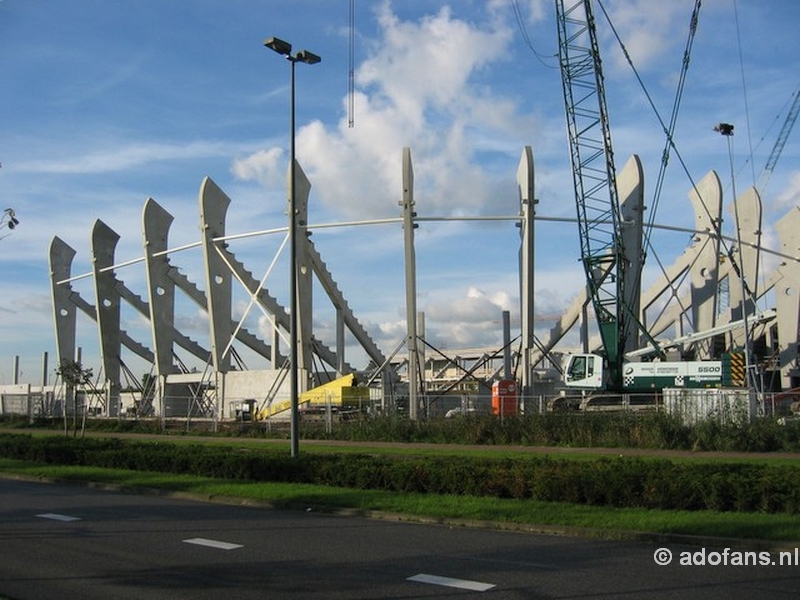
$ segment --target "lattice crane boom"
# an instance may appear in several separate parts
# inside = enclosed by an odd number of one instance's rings
[[[793,127],[800,111],[800,88],[794,93],[794,98],[785,120],[770,154],[756,184],[756,188],[760,194],[764,193],[770,178]]]
[[[632,334],[631,317],[623,306],[626,264],[622,244],[620,211],[613,151],[604,87],[604,81],[591,0],[555,0],[559,42],[559,55],[581,248],[581,258],[586,276],[589,296],[592,302],[608,363],[612,388],[622,384],[621,367],[626,340]]]

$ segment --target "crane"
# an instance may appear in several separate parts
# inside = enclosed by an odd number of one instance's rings
[[[604,81],[591,0],[560,0],[556,0],[556,9],[559,45],[559,60],[561,72],[581,249],[581,259],[586,277],[588,295],[592,303],[608,365],[610,388],[620,388],[622,384],[622,366],[625,350],[630,348],[635,335],[644,330],[637,317],[625,304],[628,276],[621,231],[622,226],[608,113],[605,98]]]
[[[792,103],[785,120],[770,154],[756,184],[756,188],[762,196],[765,191],[770,178],[800,111],[800,88],[795,93]]]
[[[601,60],[591,0],[556,0],[560,65],[581,250],[581,259],[587,280],[587,293],[594,309],[605,356],[582,354],[571,355],[564,371],[565,383],[569,387],[623,391],[655,391],[668,387],[717,387],[733,382],[731,361],[739,357],[729,356],[722,361],[668,362],[660,363],[625,363],[626,352],[635,348],[640,333],[662,358],[664,352],[641,323],[626,289],[636,282],[626,255],[622,232],[623,220],[621,215]]]

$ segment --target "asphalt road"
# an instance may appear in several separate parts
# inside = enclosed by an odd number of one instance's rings
[[[573,598],[629,598],[633,599],[700,598],[711,600],[796,598],[800,593],[800,555],[762,554],[750,548],[700,547],[589,540],[514,532],[363,519],[305,512],[222,505],[150,495],[106,491],[79,486],[0,479],[0,597],[19,599],[192,599],[247,598],[338,599],[491,598],[502,599]],[[792,564],[733,566],[737,557],[755,562],[791,560]],[[673,561],[662,567],[654,558],[661,545],[672,551]],[[707,563],[681,566],[681,559]],[[735,554],[751,550],[752,556]]]

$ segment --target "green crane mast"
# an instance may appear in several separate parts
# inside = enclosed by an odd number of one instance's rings
[[[622,226],[610,129],[605,97],[604,81],[591,0],[556,0],[556,9],[559,45],[559,56],[581,249],[581,258],[587,281],[588,295],[592,302],[608,366],[607,389],[623,389],[622,367],[624,352],[630,341],[642,329],[637,316],[625,304],[625,287],[628,277],[621,232]]]

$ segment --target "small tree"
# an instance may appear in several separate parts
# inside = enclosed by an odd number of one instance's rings
[[[56,374],[60,377],[67,387],[67,396],[72,395],[74,412],[73,425],[74,436],[77,436],[78,422],[78,396],[77,391],[79,387],[91,386],[92,382],[93,372],[91,368],[84,369],[79,361],[63,360],[60,367],[56,370]],[[67,416],[64,410],[65,433],[67,429]],[[84,418],[86,412],[84,409]]]

